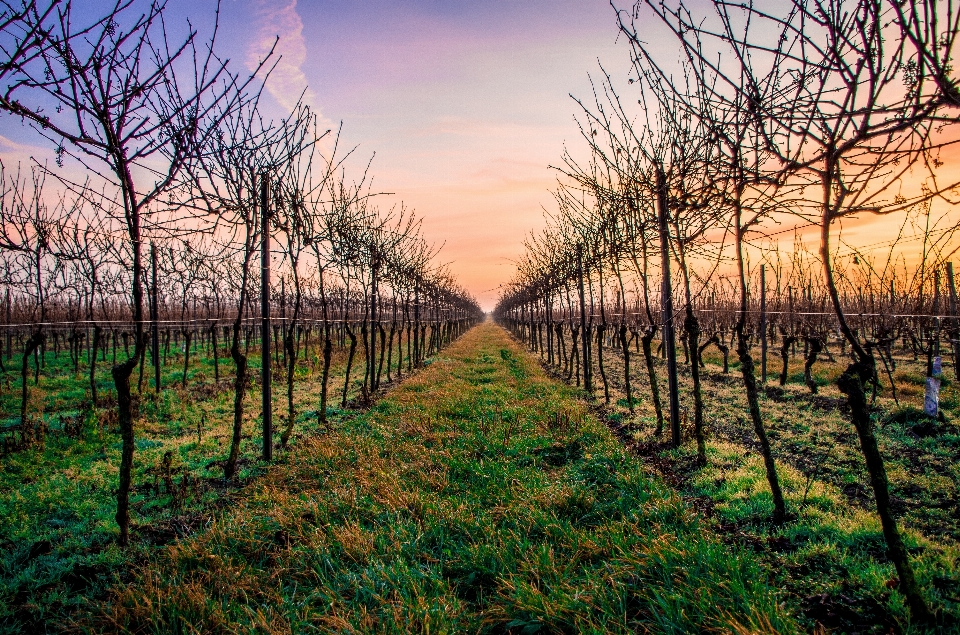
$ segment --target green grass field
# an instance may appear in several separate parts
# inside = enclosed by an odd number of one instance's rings
[[[238,479],[224,483],[222,464],[229,451],[233,410],[232,363],[228,357],[220,357],[220,384],[215,384],[212,359],[195,350],[183,389],[183,352],[172,353],[163,369],[163,391],[155,398],[151,380],[144,378],[144,394],[138,400],[139,416],[135,423],[136,447],[131,498],[133,532],[131,549],[124,553],[116,544],[115,499],[121,448],[107,359],[97,366],[101,406],[92,410],[85,362],[77,375],[67,353],[48,351],[38,385],[34,385],[32,360],[30,366],[28,409],[31,417],[45,420],[50,430],[42,442],[0,457],[0,586],[0,632],[19,633],[40,630],[62,622],[66,615],[102,597],[131,563],[145,560],[157,547],[199,529],[220,508],[230,505],[240,485],[266,472],[267,466],[260,461],[260,418],[259,357],[251,355],[252,386],[248,389]],[[298,413],[293,446],[305,435],[316,433],[319,377],[317,360],[300,360],[295,384]],[[16,364],[9,362],[0,396],[0,426],[19,423],[19,374],[12,371]],[[275,426],[285,424],[285,404],[279,383],[274,388]],[[336,351],[331,385],[342,388],[344,353]],[[78,421],[77,434],[63,434],[64,423]],[[330,412],[339,417],[339,409],[330,406]]]
[[[158,552],[109,597],[104,609],[79,619],[80,628],[140,632],[594,632],[795,631],[795,625],[761,571],[742,550],[704,536],[697,519],[676,495],[648,475],[583,407],[572,390],[546,378],[534,360],[520,350],[500,328],[488,322],[470,332],[365,414],[341,421],[333,432],[313,437],[285,456],[204,530]]]
[[[925,359],[913,360],[908,350],[895,350],[898,404],[894,399],[885,372],[873,407],[878,439],[890,481],[894,509],[928,602],[937,614],[936,623],[925,627],[911,624],[894,568],[890,563],[856,434],[845,410],[845,399],[834,384],[846,362],[834,345],[835,361],[821,359],[812,369],[820,390],[813,396],[803,384],[803,355],[792,356],[786,386],[779,386],[780,358],[770,354],[768,381],[760,404],[792,522],[780,527],[769,522],[774,506],[748,413],[739,364],[731,354],[730,372],[722,373],[722,358],[713,346],[705,351],[702,375],[708,463],[699,467],[693,440],[692,386],[688,364],[679,364],[684,445],[676,450],[654,432],[656,420],[645,375],[634,369],[635,413],[628,412],[622,382],[622,361],[616,349],[604,351],[612,405],[604,406],[600,377],[596,377],[592,411],[616,431],[625,446],[699,513],[705,527],[726,544],[741,546],[771,577],[771,585],[784,591],[786,603],[806,631],[822,627],[840,633],[960,632],[960,434],[957,384],[951,367],[945,369],[940,404],[944,420],[935,422],[921,413]],[[642,355],[633,355],[633,368],[643,364]],[[656,359],[657,371],[663,373],[663,361]],[[661,373],[661,392],[667,389]]]
[[[771,505],[758,456],[737,432],[738,400],[721,376],[708,378],[708,467],[693,468],[690,445],[669,451],[651,435],[649,411],[642,403],[632,420],[623,408],[605,409],[549,374],[502,329],[489,321],[472,330],[367,410],[336,410],[329,430],[316,426],[317,373],[308,359],[297,372],[298,417],[295,440],[268,465],[257,460],[259,390],[250,391],[242,478],[224,485],[217,463],[225,457],[232,392],[212,387],[207,359],[190,379],[191,389],[169,388],[158,401],[143,397],[137,429],[133,546],[120,551],[112,518],[119,451],[118,437],[94,412],[79,439],[51,433],[44,446],[5,456],[1,472],[0,632],[271,633],[337,632],[487,632],[492,633],[653,632],[794,633],[829,627],[843,633],[925,632],[908,621],[868,498],[843,484],[858,483],[856,455],[830,439],[843,432],[843,417],[806,406],[801,393],[766,397],[765,410],[792,398],[793,428],[771,421],[779,453],[790,439],[821,465],[814,474],[800,458],[781,462],[781,475],[794,521],[778,528],[767,523]],[[948,523],[910,507],[904,524],[916,568],[944,633],[956,629],[958,552]],[[82,378],[44,380],[31,396],[33,410],[74,415],[83,395]],[[914,441],[934,446],[946,462],[951,437]],[[5,412],[16,412],[16,390],[5,390],[0,402]],[[800,444],[817,416],[819,443]],[[899,483],[898,456],[892,462],[891,481]],[[284,413],[278,396],[275,417]],[[181,375],[170,367],[169,382]],[[830,446],[834,455],[817,459]],[[224,361],[221,376],[233,369]]]

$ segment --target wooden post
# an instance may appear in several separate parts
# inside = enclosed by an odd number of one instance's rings
[[[933,339],[932,343],[934,356],[940,356],[940,328],[941,322],[940,318],[941,312],[940,302],[941,274],[938,267],[934,272],[934,284],[933,323]]]
[[[675,342],[674,313],[670,267],[670,254],[666,179],[662,167],[658,166],[656,173],[656,187],[662,270],[661,308],[662,318],[663,347],[666,358],[668,380],[672,442],[675,448],[681,445],[680,425],[680,411]]]
[[[6,324],[7,326],[5,335],[6,343],[6,357],[8,361],[12,358],[12,336],[11,332],[12,314],[12,310],[10,289],[7,287],[6,292],[5,306],[6,304]]]
[[[952,262],[947,262],[946,266],[947,280],[949,295],[950,321],[950,330],[951,346],[954,357],[954,366],[955,376],[960,380],[960,342],[957,341],[960,336],[960,324],[958,324],[958,304],[956,287]]]
[[[262,226],[261,248],[261,341],[262,415],[262,433],[263,439],[262,456],[265,461],[272,460],[272,369],[270,345],[271,345],[270,295],[270,270],[269,189],[269,181],[266,173],[260,173],[260,206]]]
[[[159,348],[159,335],[158,290],[158,273],[157,254],[155,244],[151,242],[152,292],[150,310],[152,323],[151,330],[152,359],[154,370],[154,381],[156,394],[159,395],[161,388],[161,372]]]
[[[765,283],[765,265],[761,264],[760,271],[760,320],[761,342],[761,376],[762,384],[765,384],[767,380],[767,333],[766,310]]]
[[[281,277],[281,291],[280,296],[281,322],[280,326],[281,332],[281,343],[280,345],[283,356],[283,364],[286,366],[287,353],[285,344],[287,335],[286,310],[285,278]]]
[[[379,263],[377,254],[375,250],[372,255],[371,264],[371,291],[370,314],[369,351],[368,371],[371,392],[375,391],[378,387],[376,374],[377,366],[377,358],[376,353],[377,349],[378,323],[377,307],[378,297],[378,281],[377,279]]]
[[[419,288],[415,286],[414,301],[414,354],[412,358],[414,367],[419,367],[420,345],[419,337],[420,339],[420,313],[419,292]]]
[[[580,313],[581,337],[581,342],[582,374],[584,382],[584,388],[588,393],[592,391],[589,368],[591,363],[589,356],[589,336],[587,332],[585,305],[585,293],[583,275],[583,269],[582,246],[577,245],[578,284]]]

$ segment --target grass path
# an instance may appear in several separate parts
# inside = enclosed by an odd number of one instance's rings
[[[750,558],[705,536],[677,496],[649,477],[577,400],[574,390],[547,378],[536,363],[498,327],[488,322],[474,329],[366,413],[345,421],[330,433],[306,439],[237,498],[237,503],[202,531],[163,549],[111,595],[110,601],[73,625],[80,630],[171,633],[448,632],[743,632],[794,632],[796,627]]]

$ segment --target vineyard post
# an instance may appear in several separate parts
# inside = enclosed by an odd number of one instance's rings
[[[378,277],[379,260],[375,245],[371,254],[371,281],[370,304],[370,321],[371,325],[369,337],[369,358],[366,371],[369,375],[369,380],[371,392],[377,390],[376,357],[376,344],[378,332],[378,317],[377,313],[378,285]]]
[[[677,448],[681,444],[679,411],[680,411],[674,328],[674,317],[670,268],[670,252],[668,228],[667,185],[662,166],[658,165],[656,171],[656,190],[662,269],[661,302],[663,347],[666,357],[670,406],[670,417],[672,444]]]
[[[761,351],[761,376],[762,384],[766,385],[767,377],[767,339],[766,324],[765,265],[761,264],[760,269],[760,319]]]
[[[940,356],[940,348],[941,320],[939,316],[943,313],[940,306],[941,290],[941,272],[939,268],[934,269],[934,300],[932,312],[934,316],[933,339],[931,345],[931,352],[932,356],[936,357]]]
[[[589,334],[587,333],[585,303],[585,295],[583,275],[583,267],[582,246],[578,244],[577,251],[578,285],[580,313],[580,326],[582,353],[582,372],[584,384],[584,389],[589,393],[593,390],[590,381],[590,369],[591,361],[588,357],[589,345]]]
[[[950,317],[950,332],[951,346],[954,356],[954,369],[956,377],[960,380],[960,342],[957,341],[960,336],[960,324],[958,324],[958,307],[956,287],[952,262],[946,262],[946,268],[947,280],[949,295]]]
[[[151,241],[151,254],[152,280],[151,284],[153,292],[151,297],[150,316],[152,321],[151,334],[152,359],[154,371],[154,380],[156,393],[158,397],[161,389],[161,368],[160,364],[161,360],[159,352],[159,343],[158,278],[158,268],[156,246]]]
[[[270,185],[267,174],[263,172],[260,178],[260,204],[262,225],[261,246],[261,368],[262,394],[262,433],[263,437],[262,458],[267,461],[272,460],[272,403],[270,335],[271,331],[270,308],[270,274],[269,189]]]
[[[6,290],[5,306],[6,308],[6,322],[7,326],[5,335],[6,337],[6,357],[8,361],[12,358],[12,339],[10,326],[12,321],[12,317],[11,296],[9,286]]]
[[[419,291],[419,284],[416,284],[414,291],[414,342],[413,365],[415,367],[419,367],[420,353],[420,343],[419,339],[420,335],[420,314]]]
[[[280,305],[280,324],[281,342],[286,340],[287,333],[286,308],[285,278],[281,276]],[[283,355],[283,365],[286,366],[287,356],[287,352],[285,347],[281,345]],[[280,354],[281,350],[277,350],[276,354]]]

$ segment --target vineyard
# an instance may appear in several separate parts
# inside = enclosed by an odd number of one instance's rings
[[[593,102],[580,101],[578,124],[590,151],[587,160],[568,152],[563,156],[557,211],[544,231],[531,236],[516,279],[495,314],[564,377],[620,406],[621,434],[650,453],[648,437],[634,430],[636,376],[648,380],[642,401],[657,438],[669,420],[670,446],[680,448],[688,437],[696,447],[691,465],[714,473],[713,488],[687,468],[661,464],[667,475],[689,483],[710,515],[719,501],[728,531],[763,514],[775,528],[796,521],[819,534],[822,520],[802,522],[815,479],[825,477],[875,507],[885,546],[882,556],[896,571],[884,584],[898,591],[915,622],[933,619],[925,588],[957,584],[942,574],[956,567],[953,538],[938,546],[934,572],[918,577],[913,555],[928,551],[905,540],[903,524],[919,526],[922,537],[955,537],[955,519],[926,508],[956,510],[954,455],[956,432],[938,405],[947,340],[958,358],[957,292],[950,258],[957,223],[950,218],[952,188],[937,180],[954,140],[945,132],[955,121],[946,66],[956,31],[935,31],[942,7],[935,3],[905,10],[898,5],[795,3],[783,14],[718,0],[711,18],[680,5],[654,5],[618,13],[620,33],[631,46],[631,95],[643,109],[631,109],[610,74],[595,85]],[[721,440],[759,453],[768,496],[747,515],[725,483],[732,461],[729,446],[712,460],[706,442],[713,427]],[[842,238],[843,227],[862,217],[900,215],[891,240],[862,247]],[[651,18],[676,37],[678,63],[645,41],[641,25]],[[859,600],[807,595],[808,611],[827,623]],[[806,398],[788,389],[791,357],[802,353]],[[785,471],[793,469],[808,479],[799,502],[791,499]],[[779,348],[779,382],[768,388],[768,347]],[[703,352],[713,346],[723,358],[720,373],[704,365]],[[652,348],[659,333],[666,382],[658,376]],[[740,387],[731,394],[730,350],[734,350]],[[917,393],[917,382],[925,388],[923,408],[900,399]],[[835,411],[856,433],[825,423]],[[787,551],[799,547],[791,535],[762,533],[761,538],[788,539]],[[815,253],[806,248],[803,235],[814,228]],[[891,483],[891,473],[924,476]],[[676,340],[685,356],[682,383]],[[792,249],[776,237],[794,233]],[[644,372],[631,372],[631,354]],[[856,468],[844,464],[859,450]],[[862,591],[866,579],[849,584]]]
[[[207,32],[176,21],[164,3],[122,2],[98,13],[57,2],[0,0],[0,107],[5,121],[49,146],[55,159],[0,166],[0,632],[548,632],[915,633],[960,631],[960,304],[954,267],[960,242],[953,160],[960,128],[960,94],[952,65],[960,14],[950,2],[789,1],[779,6],[712,0],[707,11],[648,1],[610,11],[630,63],[625,77],[601,69],[589,99],[574,97],[577,142],[564,148],[543,229],[531,232],[489,316],[426,234],[422,217],[374,186],[374,166],[301,97],[279,118],[265,91],[282,64],[278,40],[242,72],[219,51],[219,8]]]

